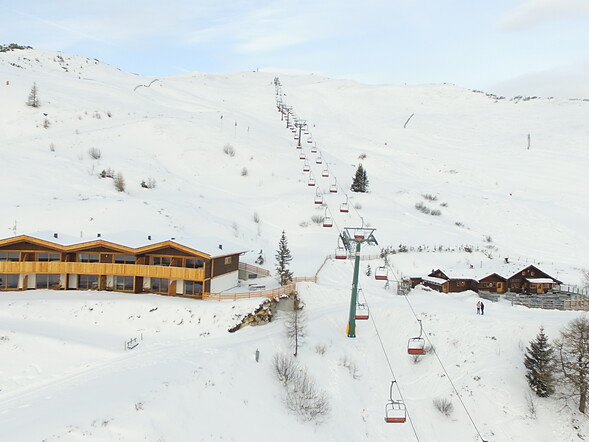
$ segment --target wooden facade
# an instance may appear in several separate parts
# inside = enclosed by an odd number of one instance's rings
[[[448,276],[449,272],[445,272],[440,269],[434,270],[426,277],[414,277],[410,279],[412,289],[420,283],[435,290],[446,293],[459,292],[469,290],[477,292],[481,291],[497,293],[514,292],[518,293],[522,292],[540,294],[550,290],[556,285],[562,283],[533,265],[529,265],[508,277],[505,277],[497,273],[490,273],[479,279],[464,277],[465,278]]]
[[[218,278],[227,281],[237,280],[240,253],[231,253],[220,256],[213,256],[171,241],[166,241],[138,248],[132,248],[100,239],[72,245],[62,245],[29,236],[21,236],[0,240],[0,290],[25,290],[37,288],[91,290],[110,290],[139,293],[146,292],[200,298],[210,290],[212,280]]]

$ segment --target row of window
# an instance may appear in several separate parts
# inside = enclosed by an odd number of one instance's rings
[[[194,268],[197,269],[205,267],[203,259],[186,258],[176,258],[176,267]],[[62,258],[60,253],[40,252],[36,254],[36,261],[43,262],[60,262]],[[77,261],[83,263],[100,263],[100,255],[96,253],[77,253]],[[172,266],[173,257],[163,256],[150,256],[150,265],[157,266]],[[136,264],[136,256],[130,255],[114,255],[114,264]],[[21,252],[0,252],[0,261],[7,261],[16,262],[20,261]],[[231,263],[231,256],[225,259],[226,264]]]
[[[58,289],[62,287],[59,274],[36,274],[36,279],[35,288],[40,289]],[[96,290],[99,286],[99,275],[78,275],[77,282],[77,288],[81,290]],[[114,290],[118,291],[133,292],[135,288],[134,276],[114,276]],[[0,290],[18,289],[19,278],[19,274],[0,274]],[[150,290],[154,292],[168,294],[169,280],[162,278],[151,278]],[[202,292],[202,282],[198,281],[184,281],[184,294],[189,295],[200,295]]]

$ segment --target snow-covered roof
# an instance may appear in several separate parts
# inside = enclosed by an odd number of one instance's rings
[[[550,278],[526,278],[527,281],[531,283],[540,284],[547,284],[554,283],[554,280]]]
[[[442,278],[433,277],[427,276],[423,277],[422,276],[422,280],[428,282],[438,285],[441,285],[446,282],[446,280]]]
[[[240,247],[232,242],[222,239],[206,237],[201,238],[189,237],[175,237],[153,234],[148,234],[137,231],[129,231],[98,233],[94,236],[87,236],[82,234],[78,237],[60,232],[46,231],[41,231],[25,235],[27,236],[56,244],[62,246],[72,246],[98,240],[102,240],[107,242],[126,247],[136,249],[161,243],[171,241],[175,243],[214,257],[227,255],[244,252],[243,247]]]

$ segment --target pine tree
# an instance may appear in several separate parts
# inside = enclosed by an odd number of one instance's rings
[[[367,174],[361,163],[359,164],[354,178],[350,189],[354,192],[366,193],[368,190],[368,181]]]
[[[555,366],[552,346],[549,344],[548,339],[542,326],[539,332],[535,339],[531,341],[529,347],[526,347],[526,353],[524,356],[524,364],[527,370],[526,378],[530,387],[538,397],[549,397],[554,391],[554,374]]]
[[[27,105],[35,108],[40,106],[40,103],[38,95],[38,90],[36,84],[37,83],[34,83],[30,91],[27,102]]]
[[[288,242],[284,231],[282,231],[282,235],[279,243],[279,247],[275,256],[276,258],[276,268],[278,275],[280,279],[280,284],[284,285],[291,281],[293,276],[292,272],[288,268],[289,264],[292,259],[291,253],[288,247]]]

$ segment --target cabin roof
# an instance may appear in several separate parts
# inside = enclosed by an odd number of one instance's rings
[[[244,249],[228,241],[213,238],[177,237],[173,238],[155,235],[150,235],[135,231],[118,232],[102,234],[92,237],[80,237],[49,231],[42,231],[29,234],[0,239],[0,245],[26,241],[53,248],[57,245],[65,251],[76,251],[86,249],[90,247],[105,247],[120,251],[122,253],[148,253],[152,250],[156,250],[163,247],[170,247],[191,254],[196,254],[208,258],[215,258],[244,253]]]

